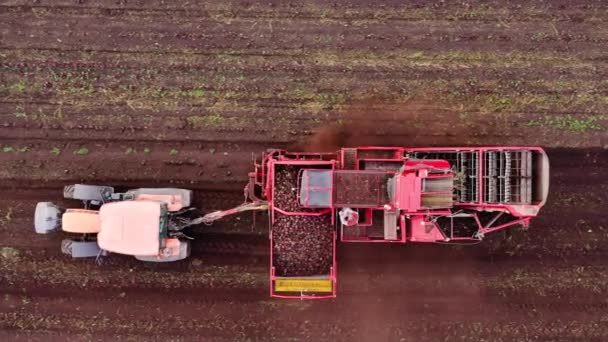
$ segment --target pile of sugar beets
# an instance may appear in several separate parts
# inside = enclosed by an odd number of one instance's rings
[[[273,229],[273,257],[277,276],[306,276],[325,275],[329,274],[332,263],[333,247],[333,231],[331,223],[331,214],[319,216],[289,216],[276,213]],[[277,165],[275,177],[274,205],[279,208],[290,212],[311,210],[299,207],[297,197],[297,177],[300,167],[292,166]]]

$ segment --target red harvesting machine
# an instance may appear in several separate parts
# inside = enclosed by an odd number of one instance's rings
[[[427,243],[462,243],[480,241],[489,233],[515,226],[527,227],[547,200],[549,181],[549,162],[546,153],[540,147],[484,147],[414,148],[365,146],[356,148],[343,148],[334,153],[298,153],[281,150],[268,150],[249,176],[249,183],[245,189],[248,202],[237,208],[208,214],[203,220],[208,223],[225,216],[247,210],[267,209],[269,214],[271,258],[270,265],[270,293],[272,297],[291,298],[330,298],[336,296],[337,266],[335,250],[337,237],[343,242],[402,243],[414,242]]]

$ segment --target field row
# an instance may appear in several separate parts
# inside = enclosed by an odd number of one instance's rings
[[[13,13],[32,12],[40,14],[50,13],[68,15],[82,14],[116,16],[157,16],[181,18],[193,17],[198,18],[205,17],[220,20],[228,20],[238,18],[264,18],[300,20],[344,20],[370,22],[435,20],[439,17],[449,21],[501,21],[506,24],[515,21],[566,21],[579,22],[586,20],[600,21],[606,14],[604,5],[594,1],[578,1],[574,2],[556,1],[549,3],[541,1],[530,1],[505,3],[494,1],[470,1],[465,4],[416,2],[405,4],[397,2],[383,1],[372,4],[361,1],[338,1],[333,6],[319,0],[302,3],[298,1],[282,1],[269,6],[264,2],[255,0],[245,3],[232,0],[219,3],[197,0],[193,1],[177,0],[168,4],[162,1],[130,2],[119,2],[108,0],[76,4],[72,1],[66,0],[55,1],[50,4],[33,4],[24,0],[14,0],[4,3],[4,9]],[[589,16],[589,11],[595,15]]]
[[[198,10],[188,9],[189,13],[174,9],[153,10],[153,5],[144,10],[119,8],[105,10],[95,6],[5,6],[1,15],[0,29],[13,34],[6,35],[2,42],[2,48],[53,49],[65,51],[166,51],[214,53],[243,49],[259,54],[303,49],[309,51],[333,48],[341,52],[354,51],[389,51],[395,49],[417,49],[427,51],[447,51],[457,49],[468,51],[486,51],[490,45],[493,51],[541,51],[590,57],[602,57],[603,51],[600,46],[606,42],[606,28],[603,24],[607,15],[605,6],[586,4],[571,6],[489,6],[481,4],[466,6],[424,6],[395,8],[395,6],[320,6],[312,4],[265,7],[266,14],[254,10],[259,5],[227,4],[216,5],[201,4]],[[538,19],[547,21],[539,24]],[[419,25],[422,19],[426,25]]]

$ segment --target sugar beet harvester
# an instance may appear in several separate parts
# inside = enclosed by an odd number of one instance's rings
[[[267,151],[249,176],[249,182],[245,190],[249,202],[237,208],[208,214],[202,219],[207,223],[252,207],[267,208],[269,215],[270,235],[270,293],[272,297],[289,298],[330,298],[336,295],[337,266],[335,253],[337,237],[343,242],[402,243],[410,242],[433,243],[464,243],[481,241],[486,234],[516,226],[527,227],[547,200],[549,185],[549,162],[546,153],[540,147],[419,148],[371,147],[343,148],[334,153],[295,153],[282,150]]]
[[[69,209],[64,212],[50,202],[39,203],[36,209],[36,230],[43,234],[61,226],[64,231],[82,234],[80,239],[63,240],[62,251],[75,257],[98,255],[106,251],[131,255],[146,261],[172,261],[184,259],[189,255],[189,242],[181,232],[182,228],[202,223],[209,224],[223,217],[251,210],[268,210],[270,230],[270,293],[272,297],[289,298],[330,298],[336,296],[337,266],[335,251],[338,237],[343,242],[405,243],[410,242],[443,243],[461,243],[481,241],[486,234],[516,226],[526,227],[544,204],[548,195],[549,163],[544,151],[537,147],[427,148],[376,147],[343,148],[333,153],[297,153],[280,150],[267,151],[249,176],[249,182],[245,189],[246,203],[232,209],[210,213],[201,218],[189,218],[191,192],[183,189],[138,189],[119,194],[109,187],[78,185],[65,187],[64,196],[84,201],[85,209]]]

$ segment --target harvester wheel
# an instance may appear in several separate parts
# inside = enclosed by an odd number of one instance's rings
[[[82,184],[72,184],[64,187],[64,198],[71,199],[75,199],[85,201],[98,201],[102,202],[110,199],[114,191],[114,188],[107,186],[88,185]]]

